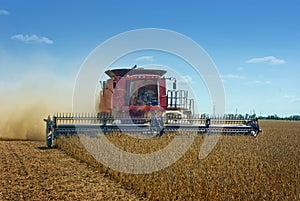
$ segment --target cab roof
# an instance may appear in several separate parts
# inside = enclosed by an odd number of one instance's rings
[[[111,78],[116,77],[123,77],[127,75],[145,74],[152,75],[157,75],[161,76],[165,74],[167,71],[163,70],[151,69],[138,68],[128,69],[122,68],[124,69],[118,69],[108,70],[104,72]]]

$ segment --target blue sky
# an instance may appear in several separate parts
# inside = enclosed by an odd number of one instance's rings
[[[71,104],[73,86],[80,66],[91,51],[101,43],[117,34],[135,29],[148,28],[156,28],[169,29],[183,34],[192,39],[204,48],[216,65],[223,81],[226,95],[226,113],[249,113],[254,110],[259,115],[277,114],[283,116],[294,114],[300,114],[300,91],[299,86],[300,64],[300,1],[270,1],[249,0],[244,1],[232,0],[180,1],[176,0],[168,1],[148,1],[144,0],[136,1],[73,1],[69,0],[39,1],[32,1],[0,0],[0,90],[2,100],[9,100],[9,96],[18,99],[25,99],[33,102],[43,96],[48,100],[53,98],[57,102],[62,101],[62,96],[58,101],[55,94],[61,96],[65,95],[65,104]],[[177,65],[173,62],[164,63],[159,59],[160,55],[149,52],[145,52],[132,59],[132,63],[144,65],[151,63],[162,63],[168,65]],[[211,112],[212,106],[205,100],[209,98],[202,82],[203,97],[198,90],[196,97],[205,99],[200,106],[200,112]],[[29,86],[30,92],[19,97],[19,90],[25,91],[24,85]],[[191,75],[182,75],[187,78],[196,85]],[[123,66],[130,66],[130,62],[126,61]],[[177,66],[171,68],[181,70]],[[143,56],[143,61],[138,59]],[[44,83],[55,83],[48,85]]]

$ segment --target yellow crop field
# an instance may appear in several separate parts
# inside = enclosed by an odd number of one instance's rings
[[[213,150],[206,158],[199,160],[198,156],[203,140],[205,136],[198,135],[189,150],[176,162],[170,166],[160,171],[149,174],[128,174],[117,172],[104,166],[95,160],[84,148],[78,137],[59,138],[57,142],[58,147],[74,157],[98,168],[99,170],[123,185],[134,190],[135,193],[143,197],[153,200],[300,200],[300,122],[290,121],[261,121],[260,123],[263,133],[256,137],[240,135],[230,136],[222,136]],[[136,153],[149,153],[160,149],[167,145],[173,137],[172,135],[167,135],[160,137],[156,137],[146,140],[138,139],[134,139],[126,135],[117,133],[107,135],[108,139],[118,147],[129,152]]]

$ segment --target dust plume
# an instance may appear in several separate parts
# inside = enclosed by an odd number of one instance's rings
[[[42,71],[33,71],[22,75],[21,79],[16,81],[8,80],[0,81],[0,138],[11,139],[18,139],[41,140],[45,140],[45,124],[42,120],[48,115],[52,115],[57,112],[70,112],[72,104],[72,89],[74,81],[74,76],[59,76],[52,72]]]

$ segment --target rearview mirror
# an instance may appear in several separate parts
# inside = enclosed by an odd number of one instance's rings
[[[176,87],[176,79],[173,83],[173,88],[175,91]]]

